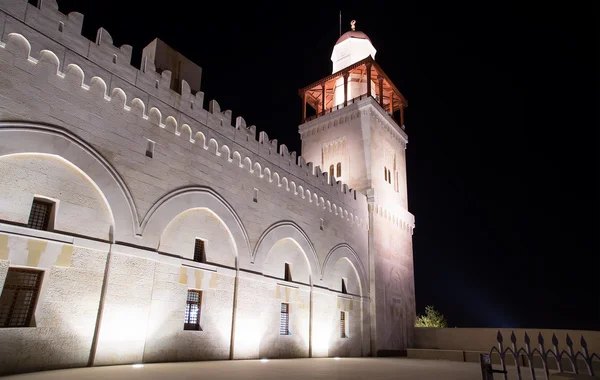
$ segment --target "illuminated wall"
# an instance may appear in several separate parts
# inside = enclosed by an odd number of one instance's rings
[[[190,94],[182,82],[182,94],[171,92],[169,72],[156,73],[150,66],[144,73],[129,65],[131,51],[127,46],[115,47],[106,30],[95,44],[81,37],[82,15],[61,15],[52,1],[44,1],[39,9],[23,0],[1,5],[0,67],[4,80],[0,87],[0,240],[0,292],[9,266],[41,269],[45,272],[32,326],[0,329],[0,374],[44,369],[112,364],[238,358],[330,356],[369,356],[368,204],[365,196],[323,176],[317,161],[311,163],[249,126],[240,117],[236,121],[213,100],[207,110],[202,108],[203,93]],[[51,231],[35,230],[26,226],[34,196],[55,200],[57,210]],[[200,331],[187,331],[182,328],[188,289],[202,291]],[[290,303],[290,335],[279,334],[281,302]],[[206,263],[193,262],[194,239],[206,239]],[[348,338],[340,337],[340,311],[348,311]],[[285,262],[291,265],[292,281],[284,280]],[[152,158],[147,156],[148,140],[155,142]],[[55,30],[60,21],[66,25],[62,34]],[[347,295],[341,289],[342,277],[347,280]]]

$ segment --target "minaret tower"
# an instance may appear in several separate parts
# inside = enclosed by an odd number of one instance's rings
[[[302,155],[305,160],[321,167],[322,171],[367,196],[369,204],[368,251],[364,257],[368,257],[369,278],[371,355],[391,355],[404,353],[412,338],[415,316],[414,279],[412,245],[414,218],[408,211],[406,176],[406,145],[408,141],[404,123],[404,110],[407,106],[407,100],[375,61],[376,49],[366,34],[355,29],[356,22],[352,21],[351,30],[340,36],[333,49],[331,58],[333,65],[332,74],[299,90],[302,101],[302,123],[299,127],[302,143]]]

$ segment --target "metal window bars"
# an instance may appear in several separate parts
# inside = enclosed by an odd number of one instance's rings
[[[186,305],[184,325],[184,330],[200,330],[200,319],[201,303],[202,295],[201,291],[193,290],[188,290],[187,300]]]
[[[32,205],[27,226],[27,227],[36,229],[41,230],[47,230],[49,225],[49,220],[51,212],[52,203],[34,199]]]
[[[535,365],[534,360],[541,361],[544,379],[549,380],[550,376],[548,358],[553,357],[556,363],[556,367],[559,372],[566,372],[563,363],[563,359],[567,359],[570,364],[572,373],[579,374],[580,370],[577,362],[582,359],[589,375],[594,377],[594,357],[598,366],[600,358],[596,353],[589,354],[587,343],[583,337],[580,338],[581,351],[575,351],[573,347],[573,342],[567,333],[565,341],[568,348],[560,350],[558,346],[559,342],[555,334],[552,337],[552,348],[546,349],[544,345],[544,338],[540,332],[538,336],[538,340],[539,348],[531,348],[531,341],[527,333],[524,334],[524,347],[517,348],[517,339],[513,331],[510,338],[511,342],[511,347],[504,347],[502,334],[498,330],[497,339],[498,346],[491,349],[489,353],[480,354],[480,361],[483,380],[494,379],[494,373],[503,373],[504,380],[508,380],[508,374],[506,364],[506,357],[512,357],[514,361],[517,377],[520,380],[524,379],[520,368],[528,366],[531,380],[536,380]],[[501,370],[493,370],[491,362],[491,355],[495,352],[500,358]],[[527,362],[524,359],[522,365],[520,361],[521,357],[526,358]]]
[[[348,338],[346,327],[346,312],[342,311],[341,310],[340,319],[340,333],[341,338]]]
[[[0,327],[30,327],[33,316],[35,306],[39,293],[42,274],[44,272],[39,271],[19,268],[9,268],[0,299]]]
[[[195,242],[194,252],[194,256],[193,260],[197,262],[204,263],[206,262],[205,251],[205,245],[203,240],[201,239],[196,239]]]
[[[280,325],[280,335],[290,335],[289,326],[289,304],[287,303],[281,303]]]

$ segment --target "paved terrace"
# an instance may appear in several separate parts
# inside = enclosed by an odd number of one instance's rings
[[[277,380],[335,379],[352,380],[364,379],[373,380],[391,379],[398,380],[410,379],[421,380],[444,380],[448,379],[467,380],[481,380],[479,364],[458,362],[401,358],[343,358],[336,360],[331,357],[321,359],[301,359],[271,360],[264,362],[253,360],[219,361],[191,362],[146,364],[141,368],[134,368],[130,365],[71,369],[40,372],[2,377],[1,380],[90,380],[103,379],[118,380],[122,379],[139,380],[166,379],[170,380],[187,379],[208,379],[237,380],[244,379]],[[530,378],[528,372],[523,378]],[[503,378],[497,374],[496,379]]]

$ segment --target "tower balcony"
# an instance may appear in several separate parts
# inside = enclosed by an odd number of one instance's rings
[[[395,122],[404,129],[404,110],[407,106],[407,101],[372,57],[368,57],[299,90],[299,94],[302,99],[302,123],[309,121],[328,114],[368,97],[372,97]],[[308,104],[311,109],[306,109]]]

